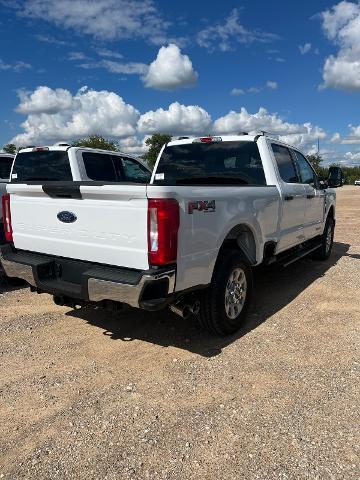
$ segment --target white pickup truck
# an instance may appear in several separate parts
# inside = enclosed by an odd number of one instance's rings
[[[0,152],[0,196],[6,193],[6,185],[9,181],[11,169],[14,157],[14,155]],[[2,218],[2,208],[0,214],[0,243],[3,243],[5,239],[4,234]]]
[[[4,197],[6,244],[1,247],[1,262],[7,276],[24,278],[35,292],[52,294],[56,303],[71,306],[91,304],[114,309],[125,304],[147,310],[154,310],[169,307],[181,316],[194,314],[204,328],[221,335],[233,333],[241,327],[245,319],[252,295],[252,267],[264,263],[281,262],[286,265],[309,253],[319,259],[327,259],[331,252],[335,222],[335,192],[327,186],[338,187],[342,182],[341,170],[333,170],[329,183],[320,181],[305,157],[299,150],[263,133],[257,135],[187,138],[169,142],[160,153],[150,180],[143,184],[123,180],[76,181],[78,172],[88,170],[81,155],[68,155],[67,147],[53,147],[50,152],[59,159],[48,166],[45,152],[23,151],[16,157],[12,172],[12,181],[7,187],[8,194]],[[54,167],[72,171],[72,181],[55,181]],[[42,162],[34,166],[36,152],[43,155]],[[30,175],[26,155],[32,158]]]

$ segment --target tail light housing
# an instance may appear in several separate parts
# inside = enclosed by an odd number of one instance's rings
[[[177,255],[179,220],[179,203],[174,199],[148,199],[148,248],[149,264],[153,266],[159,266],[176,263]]]
[[[5,240],[8,242],[12,242],[13,240],[12,224],[11,220],[10,199],[10,195],[6,194],[2,196],[3,221],[5,236]]]

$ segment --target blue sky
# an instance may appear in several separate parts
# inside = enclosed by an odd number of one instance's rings
[[[96,132],[117,140],[123,148],[136,154],[144,150],[143,138],[157,130],[174,134],[218,132],[224,134],[244,130],[266,129],[282,135],[284,139],[301,147],[307,152],[313,152],[319,137],[321,150],[327,161],[340,161],[350,164],[360,164],[360,121],[359,116],[360,70],[360,6],[358,1],[333,2],[324,0],[296,2],[282,1],[224,1],[219,4],[202,1],[171,2],[144,0],[98,0],[94,2],[83,0],[0,0],[0,77],[1,85],[0,108],[0,145],[15,140],[18,144],[49,143],[60,140],[70,140]]]

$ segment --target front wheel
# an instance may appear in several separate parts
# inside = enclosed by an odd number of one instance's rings
[[[218,260],[214,272],[211,284],[202,294],[200,311],[199,316],[199,322],[202,327],[211,332],[224,336],[236,332],[244,324],[252,296],[253,284],[252,270],[249,263],[240,252],[232,250],[233,251],[225,251]]]
[[[328,217],[325,226],[323,234],[321,237],[321,245],[318,249],[314,251],[312,257],[317,260],[327,260],[330,256],[332,250],[334,234],[335,223],[333,217]]]

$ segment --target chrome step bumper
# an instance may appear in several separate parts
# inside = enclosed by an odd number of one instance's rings
[[[2,245],[0,249],[0,262],[7,276],[23,279],[40,293],[47,293],[55,295],[61,295],[83,301],[100,302],[107,300],[124,303],[133,307],[140,308],[141,299],[148,288],[156,283],[159,287],[160,297],[164,298],[174,292],[175,284],[175,268],[157,270],[141,271],[93,264],[86,262],[21,251],[16,251],[8,245]]]

